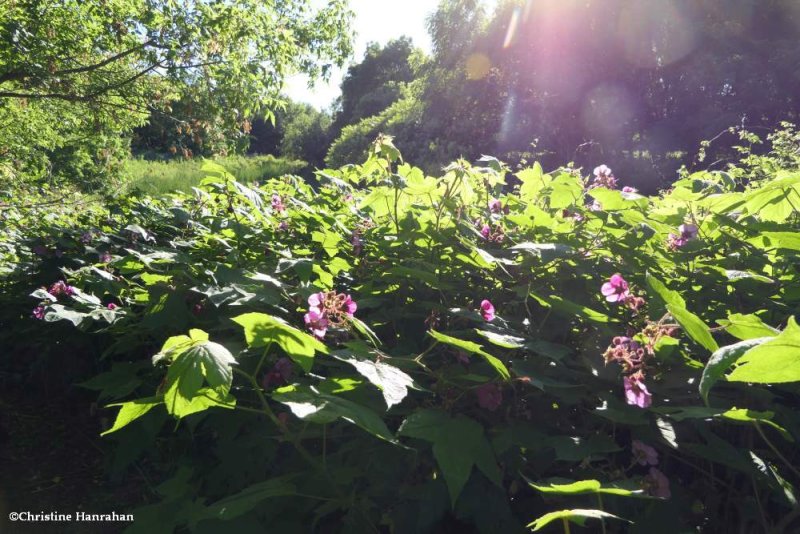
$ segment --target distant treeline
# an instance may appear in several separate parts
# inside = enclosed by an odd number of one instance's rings
[[[551,167],[568,160],[583,166],[606,162],[635,185],[648,190],[673,179],[679,165],[713,164],[718,157],[724,161],[730,154],[712,153],[701,163],[696,155],[703,140],[713,139],[730,127],[743,127],[760,133],[774,127],[780,120],[797,120],[800,78],[800,4],[793,0],[699,0],[694,2],[637,0],[502,0],[493,13],[487,13],[478,0],[443,0],[427,22],[433,45],[432,58],[414,50],[407,38],[369,47],[362,61],[349,68],[331,115],[295,104],[278,116],[277,126],[254,129],[251,150],[282,153],[321,165],[337,166],[362,160],[369,144],[380,133],[390,134],[404,155],[432,171],[459,156],[473,159],[489,153],[513,164],[536,158]]]

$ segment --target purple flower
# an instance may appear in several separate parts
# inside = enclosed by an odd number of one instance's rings
[[[107,304],[107,309],[112,311],[117,309],[118,307],[119,306],[112,302],[111,302]]]
[[[491,198],[488,203],[489,210],[493,213],[500,213],[503,211],[503,207],[501,201],[498,199]]]
[[[329,326],[338,327],[344,326],[349,318],[353,317],[357,309],[357,304],[349,295],[330,291],[311,294],[308,298],[309,310],[304,316],[304,320],[307,327],[318,339],[322,339],[325,335]]]
[[[108,252],[104,252],[99,254],[99,261],[102,263],[109,263],[113,260],[112,255]]]
[[[644,383],[641,373],[637,373],[623,378],[625,395],[627,404],[644,408],[651,406],[652,402],[652,396]]]
[[[633,187],[628,186],[624,186],[622,189],[622,192],[625,193],[638,193],[638,189]]]
[[[596,199],[594,199],[590,205],[588,207],[589,210],[594,212],[601,211],[602,211],[602,204]]]
[[[271,371],[266,374],[262,383],[265,389],[274,386],[279,386],[287,384],[293,373],[293,365],[290,359],[285,357],[283,357],[278,359]]]
[[[490,238],[491,234],[491,229],[489,225],[485,224],[484,224],[480,232],[483,238],[487,240]]]
[[[481,302],[480,307],[481,311],[480,311],[482,318],[488,322],[494,321],[495,316],[495,309],[492,303],[488,300],[485,299]]]
[[[281,196],[276,193],[272,195],[271,204],[272,209],[278,212],[282,212],[286,209],[283,203]]]
[[[495,411],[502,403],[503,399],[501,385],[494,383],[487,383],[475,389],[478,399],[478,403],[481,407],[490,411]]]
[[[43,320],[45,315],[45,307],[42,305],[40,305],[33,309],[32,314],[33,317],[39,320]]]
[[[288,230],[289,229],[289,225],[287,221],[281,221],[278,227],[278,230],[284,232]]]
[[[632,440],[632,453],[634,462],[642,466],[649,465],[653,466],[658,465],[658,452],[652,447],[645,444],[639,440]]]
[[[93,232],[89,231],[85,232],[81,235],[80,240],[83,244],[87,244],[91,242],[94,236]]]
[[[686,245],[690,241],[696,238],[698,234],[698,227],[693,224],[683,224],[678,227],[679,234],[678,235],[670,233],[668,237],[668,248],[674,251]]]
[[[643,480],[643,489],[650,495],[655,497],[667,499],[671,497],[670,485],[669,480],[662,472],[654,467],[649,468],[649,473]]]
[[[75,288],[66,284],[63,280],[61,280],[51,285],[48,291],[52,296],[56,297],[63,296],[61,295],[71,296],[75,294]]]
[[[600,165],[594,169],[593,174],[594,174],[594,178],[589,188],[604,187],[610,189],[616,188],[617,182],[610,168],[605,165]]]
[[[612,275],[608,282],[604,283],[601,288],[601,292],[605,297],[608,302],[623,302],[630,296],[628,283],[619,273]]]
[[[314,309],[310,309],[304,316],[304,321],[307,327],[317,339],[323,339],[326,333],[329,324],[327,318],[320,312]]]

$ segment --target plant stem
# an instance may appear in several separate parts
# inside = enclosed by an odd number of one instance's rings
[[[759,434],[773,452],[786,466],[789,469],[797,476],[800,477],[800,473],[783,455],[773,444],[767,437],[763,431],[758,421],[754,421],[754,425]]]

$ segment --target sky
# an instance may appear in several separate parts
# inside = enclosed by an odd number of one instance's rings
[[[439,3],[434,0],[350,0],[350,6],[355,14],[353,29],[355,33],[354,46],[354,54],[350,61],[359,61],[363,58],[368,42],[384,44],[391,40],[405,35],[411,38],[415,46],[429,53],[431,48],[430,39],[426,30],[426,19]],[[292,100],[309,103],[320,109],[327,108],[340,93],[339,88],[345,69],[336,69],[328,83],[317,81],[316,86],[310,89],[307,86],[308,79],[303,76],[293,76],[287,82],[285,91]]]

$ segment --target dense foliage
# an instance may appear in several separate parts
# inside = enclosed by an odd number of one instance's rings
[[[333,65],[340,65],[350,52],[350,37],[346,31],[351,15],[342,0],[333,0],[320,4],[305,0],[275,2],[196,0],[183,1],[139,0],[95,1],[3,0],[0,10],[0,177],[55,175],[75,183],[102,182],[125,152],[125,139],[134,127],[150,123],[143,145],[181,153],[186,156],[220,154],[243,146],[249,126],[249,118],[258,111],[273,110],[284,100],[280,93],[286,77],[299,71],[314,77],[327,74]]]
[[[387,137],[375,142],[366,163],[321,172],[318,191],[290,175],[255,187],[239,183],[219,167],[207,167],[209,178],[187,195],[119,200],[105,207],[67,211],[40,224],[41,207],[3,211],[6,225],[26,230],[3,233],[4,294],[33,293],[4,308],[4,335],[55,348],[61,366],[69,347],[84,347],[70,356],[70,369],[89,369],[80,382],[115,412],[105,432],[115,448],[113,470],[146,469],[156,482],[130,532],[214,531],[347,532],[519,532],[527,525],[558,531],[573,523],[608,532],[754,531],[798,527],[797,460],[800,329],[797,325],[800,181],[794,132],[778,135],[774,153],[762,158],[745,153],[741,164],[726,171],[688,174],[659,196],[641,196],[603,164],[589,173],[567,167],[545,172],[538,163],[513,174],[498,160],[486,157],[473,166],[460,159],[435,178],[405,163]],[[33,316],[20,322],[7,313],[24,305]]]

